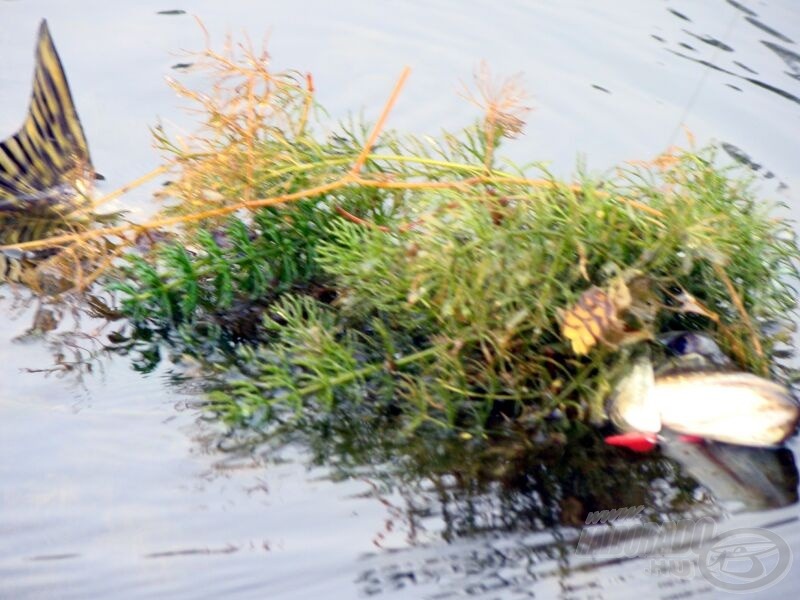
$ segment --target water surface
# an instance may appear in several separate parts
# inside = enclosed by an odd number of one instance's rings
[[[146,376],[132,370],[129,357],[106,358],[84,377],[25,371],[52,367],[54,332],[44,339],[16,340],[30,325],[35,307],[25,307],[7,286],[1,288],[0,312],[0,598],[359,598],[518,598],[718,597],[722,592],[701,579],[686,581],[652,573],[649,561],[592,560],[573,555],[575,528],[555,529],[542,510],[546,476],[521,459],[519,477],[502,479],[458,477],[395,476],[380,460],[409,460],[389,452],[366,466],[348,465],[335,446],[299,441],[278,451],[265,446],[234,452],[219,449],[221,427],[201,418],[191,386],[173,386],[168,362]],[[580,156],[595,173],[623,161],[651,157],[675,143],[685,143],[684,125],[700,143],[716,140],[756,170],[765,196],[787,203],[792,216],[799,216],[800,9],[794,1],[522,1],[455,0],[366,2],[201,0],[186,3],[13,0],[0,2],[0,136],[13,131],[22,120],[30,91],[33,46],[39,20],[46,16],[67,71],[97,168],[106,176],[105,189],[113,189],[159,164],[147,129],[160,120],[174,130],[192,131],[192,120],[164,83],[166,75],[204,86],[202,76],[173,66],[192,61],[182,51],[202,48],[204,36],[192,17],[200,17],[216,44],[228,33],[267,36],[275,65],[313,72],[320,101],[336,120],[363,109],[368,118],[376,116],[402,67],[409,64],[414,72],[389,123],[401,129],[430,133],[468,123],[475,110],[457,94],[483,59],[499,74],[524,73],[534,109],[523,137],[506,150],[517,161],[546,161],[557,174],[570,174]],[[774,474],[752,489],[714,466],[721,457],[679,457],[709,489],[685,487],[709,504],[727,527],[771,527],[800,555],[796,480],[790,479],[795,441],[788,455],[764,468],[761,456],[733,457],[734,472]],[[575,486],[573,498],[624,506],[636,500],[619,487],[619,494],[583,494]],[[800,580],[797,565],[780,584],[760,593],[761,598],[787,596]],[[669,501],[675,472],[663,472],[648,480],[663,502]],[[125,209],[150,211],[149,189],[125,198]],[[466,490],[463,481],[481,482]],[[624,469],[608,467],[612,477]]]

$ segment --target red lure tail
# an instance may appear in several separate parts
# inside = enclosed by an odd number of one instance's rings
[[[630,432],[622,434],[605,437],[604,440],[608,445],[624,447],[639,453],[644,453],[652,451],[657,446],[657,435],[653,433]]]

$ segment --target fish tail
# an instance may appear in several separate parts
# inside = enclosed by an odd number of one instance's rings
[[[24,280],[25,273],[29,266],[23,258],[8,255],[0,250],[0,284],[5,283],[22,283]]]
[[[93,173],[88,145],[70,90],[62,65],[45,20],[39,27],[32,94],[28,114],[20,130],[0,143],[0,210],[4,204],[18,205],[27,198],[36,197],[50,189],[70,181],[75,173]]]

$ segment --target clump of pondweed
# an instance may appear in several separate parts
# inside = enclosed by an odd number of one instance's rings
[[[659,172],[625,171],[617,179],[594,182],[586,178],[578,189],[555,182],[548,188],[496,183],[489,192],[478,187],[457,191],[418,191],[404,218],[416,226],[385,232],[342,221],[330,222],[328,238],[317,249],[319,263],[341,295],[332,307],[306,299],[286,298],[272,308],[280,323],[271,342],[248,356],[255,375],[236,384],[242,415],[270,405],[331,410],[338,401],[371,401],[386,407],[398,403],[413,425],[429,420],[449,427],[485,425],[498,413],[542,417],[557,407],[575,407],[574,415],[599,414],[611,380],[627,365],[628,352],[602,344],[585,357],[576,357],[560,333],[559,309],[570,306],[589,285],[603,285],[627,272],[647,279],[656,305],[651,333],[687,327],[712,331],[745,369],[764,369],[777,340],[763,335],[759,324],[787,316],[793,308],[796,248],[787,225],[769,218],[767,207],[757,203],[746,188],[713,165],[713,153],[683,154]],[[691,315],[673,298],[688,293],[707,315]],[[624,197],[646,203],[647,211],[624,201]]]
[[[520,105],[483,92],[487,111],[483,119],[459,135],[445,134],[436,142],[384,133],[378,153],[373,147],[386,114],[367,137],[362,127],[319,141],[308,120],[313,108],[312,86],[272,75],[260,58],[248,53],[244,65],[210,54],[232,79],[216,100],[197,96],[209,116],[205,135],[191,144],[162,141],[182,170],[172,187],[174,217],[159,224],[197,224],[176,244],[164,246],[152,256],[136,257],[115,288],[123,293],[123,309],[141,325],[160,327],[225,321],[224,315],[245,303],[263,305],[266,316],[256,344],[239,346],[239,374],[213,396],[212,406],[231,420],[262,419],[287,413],[305,417],[358,405],[402,415],[408,427],[434,422],[446,428],[480,429],[508,416],[539,423],[556,408],[576,419],[602,415],[601,401],[629,358],[626,349],[599,340],[586,356],[576,356],[560,329],[561,315],[590,287],[644,285],[650,309],[629,325],[647,337],[670,328],[710,330],[743,368],[766,371],[776,339],[763,333],[764,322],[786,319],[794,306],[797,248],[787,223],[769,217],[769,208],[757,202],[749,188],[716,165],[713,151],[669,153],[650,165],[625,168],[612,177],[563,184],[545,172],[537,179],[497,169],[495,155],[502,138],[520,132]]]
[[[169,154],[168,164],[178,173],[161,195],[166,198],[164,217],[138,228],[148,231],[174,225],[182,227],[184,235],[176,242],[156,245],[146,257],[134,253],[122,269],[123,279],[110,285],[123,294],[123,309],[136,323],[163,328],[206,321],[243,321],[230,316],[245,304],[265,304],[289,289],[316,290],[324,294],[324,279],[315,257],[318,244],[326,235],[330,220],[342,217],[379,226],[393,219],[404,194],[377,186],[356,186],[360,176],[352,167],[364,150],[366,130],[358,129],[320,141],[313,134],[312,125],[318,112],[314,103],[312,78],[295,72],[275,73],[269,68],[266,54],[247,46],[233,47],[230,43],[222,54],[208,49],[199,59],[217,76],[211,94],[199,94],[173,81],[177,93],[196,102],[205,121],[199,135],[171,140],[160,127],[154,131],[159,146]]]
[[[128,316],[136,322],[162,323],[167,326],[196,321],[203,315],[223,315],[241,300],[252,301],[267,300],[294,287],[314,281],[320,274],[316,258],[316,248],[329,216],[309,202],[300,202],[294,205],[291,217],[272,207],[261,209],[248,220],[233,218],[217,230],[200,229],[193,234],[191,249],[179,241],[160,245],[148,260],[139,255],[131,255],[122,271],[128,279],[114,283],[110,286],[124,294],[122,304]]]

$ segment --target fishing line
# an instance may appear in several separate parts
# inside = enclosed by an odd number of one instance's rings
[[[668,148],[674,145],[681,128],[697,101],[713,69],[707,65],[703,74],[700,79],[672,133],[666,147]],[[734,28],[740,15],[735,10],[732,17],[723,36],[723,43],[730,48],[727,42],[732,34]],[[711,58],[710,62],[715,67],[717,66],[716,62],[719,55],[723,50],[723,46],[716,46],[716,49]]]

